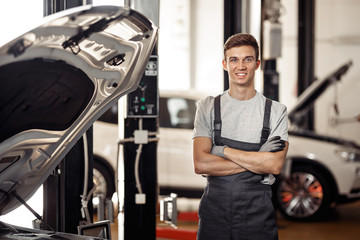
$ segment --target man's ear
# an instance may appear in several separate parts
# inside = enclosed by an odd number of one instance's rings
[[[222,60],[223,69],[226,71],[228,71],[227,64],[226,60]]]
[[[256,63],[257,67],[256,65],[256,70],[259,68],[261,61],[259,60],[258,59]]]

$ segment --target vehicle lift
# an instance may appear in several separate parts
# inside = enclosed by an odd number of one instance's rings
[[[118,161],[118,165],[123,164],[123,168],[118,168],[118,193],[122,193],[119,197],[119,215],[118,219],[119,231],[119,239],[123,239],[127,240],[134,239],[150,239],[156,240],[156,215],[158,203],[158,196],[159,192],[157,180],[157,141],[159,109],[158,72],[158,60],[157,45],[156,45],[149,60],[142,78],[137,89],[126,96],[125,106],[126,112],[124,117],[119,110],[119,133],[125,133],[120,137],[119,146],[121,156]],[[159,25],[159,0],[132,0],[126,3],[128,7],[140,12],[153,21],[155,25]],[[174,226],[176,225],[177,216],[176,207],[176,194],[173,194],[161,200],[160,219]],[[122,108],[120,100],[118,109]],[[120,184],[122,179],[125,185]],[[120,177],[123,173],[124,177]]]
[[[119,239],[137,239],[156,240],[156,211],[158,203],[157,168],[157,141],[156,134],[158,130],[158,106],[159,98],[158,89],[157,46],[155,46],[138,89],[126,96],[127,107],[126,116],[122,116],[119,122],[120,132],[124,134],[119,142],[123,151],[123,156],[118,164],[122,166],[118,176],[123,175],[123,182],[117,181],[117,191],[123,193],[123,205],[119,207]],[[87,140],[86,147],[81,139],[69,153],[59,166],[44,184],[44,215],[43,219],[53,230],[77,234],[79,222],[84,218],[79,210],[82,206],[81,201],[76,201],[83,192],[82,182],[84,177],[82,160],[86,151],[89,158],[88,185],[88,193],[92,188],[92,128],[83,136]],[[159,0],[125,0],[125,5],[144,14],[157,25],[159,25]],[[79,0],[75,1],[67,0],[44,0],[44,16],[70,8],[83,5],[85,1]],[[177,211],[169,211],[166,215],[165,221],[173,223],[176,218],[172,215]],[[167,206],[174,203],[177,197],[171,197]],[[100,206],[97,214],[103,215],[104,208]],[[92,205],[90,200],[89,209],[92,222]],[[39,222],[39,228],[50,229]],[[85,4],[92,4],[92,0],[87,0]],[[80,186],[73,186],[77,181]],[[74,166],[74,163],[79,163],[79,166]]]

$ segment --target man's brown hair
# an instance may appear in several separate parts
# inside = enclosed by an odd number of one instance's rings
[[[255,52],[255,60],[258,60],[259,58],[259,48],[257,40],[251,35],[249,34],[241,33],[237,33],[228,38],[224,45],[224,58],[226,61],[226,51],[234,47],[246,46],[250,46],[254,48]]]

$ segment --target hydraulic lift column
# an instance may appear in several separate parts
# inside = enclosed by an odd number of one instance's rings
[[[262,51],[262,65],[264,73],[264,87],[263,94],[267,97],[273,100],[279,101],[279,74],[277,70],[277,58],[281,57],[282,41],[282,25],[279,20],[281,13],[281,7],[280,0],[262,0],[262,19],[261,23],[262,27],[261,41],[260,42]]]
[[[315,13],[315,0],[298,0],[298,66],[298,97],[309,86],[315,81],[315,76],[314,72],[315,66]],[[310,110],[304,118],[303,123],[303,128],[310,130],[314,130],[314,110]]]
[[[81,211],[81,200],[80,195],[83,195],[84,177],[84,149],[87,149],[84,145],[84,137],[79,140],[65,157],[56,169],[53,174],[51,174],[44,184],[43,196],[44,200],[43,215],[43,219],[56,231],[71,233],[77,234],[77,227],[82,219]],[[92,3],[92,0],[83,1],[81,0],[44,0],[44,17],[63,10]],[[89,162],[88,183],[88,191],[92,188],[93,184],[92,178],[92,127],[87,131],[85,144],[87,145]]]
[[[119,239],[132,240],[156,240],[156,211],[158,190],[157,183],[157,146],[156,133],[158,129],[157,121],[158,115],[158,77],[157,46],[155,46],[143,76],[137,89],[133,92],[127,95],[126,101],[127,105],[126,110],[126,115],[124,120],[124,138],[129,139],[133,138],[135,142],[123,142],[123,157],[124,185],[119,184],[119,191],[124,191],[123,219],[120,215],[119,222]],[[159,24],[159,0],[134,0],[130,1],[125,1],[127,6],[142,13],[151,20],[158,26]]]

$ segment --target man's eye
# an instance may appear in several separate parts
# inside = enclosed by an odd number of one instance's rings
[[[229,61],[233,62],[237,62],[237,59],[232,59]]]
[[[253,59],[251,58],[247,58],[246,57],[245,62],[249,63],[253,62]]]

